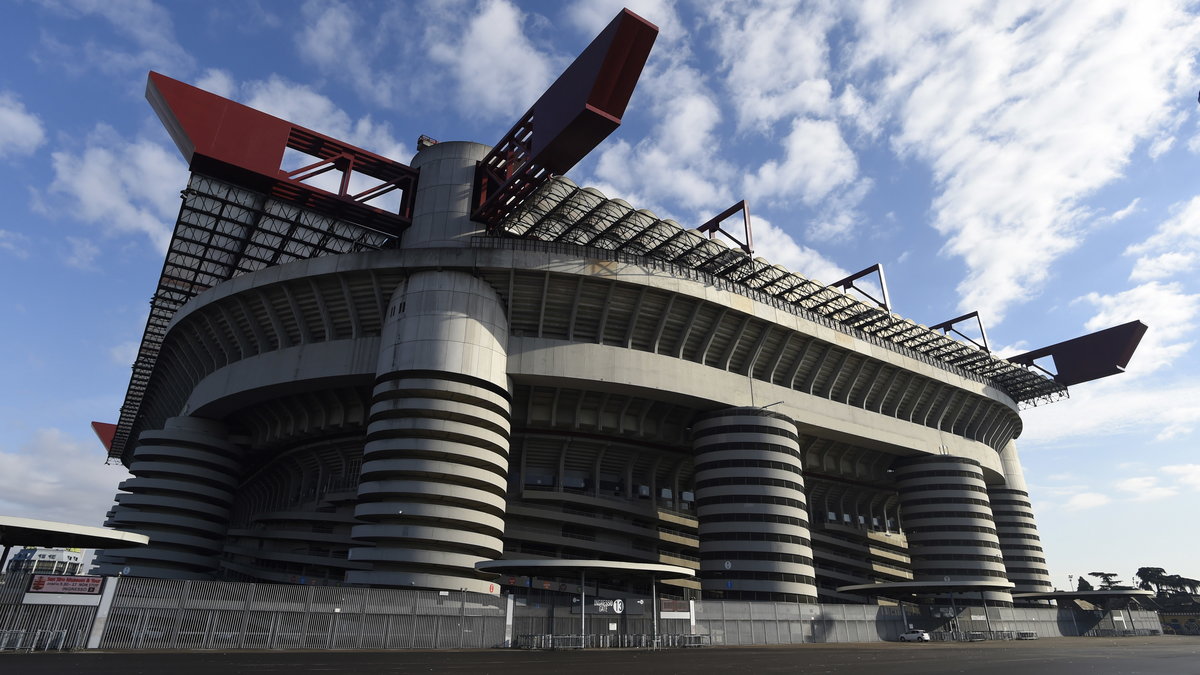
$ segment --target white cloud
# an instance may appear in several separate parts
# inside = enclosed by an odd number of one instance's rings
[[[1115,487],[1120,491],[1130,493],[1130,498],[1135,501],[1152,501],[1175,496],[1179,492],[1175,488],[1158,484],[1159,478],[1152,476],[1140,476],[1124,479],[1116,482]]]
[[[1170,150],[1174,145],[1176,140],[1173,135],[1164,135],[1155,139],[1151,144],[1147,152],[1150,158],[1156,159]]]
[[[767,132],[774,122],[808,116],[827,117],[833,112],[832,86],[829,80],[829,49],[825,36],[838,18],[827,6],[779,2],[768,3],[715,2],[706,6],[708,17],[715,31],[713,45],[719,55],[724,84],[737,111],[739,128]]]
[[[375,122],[369,115],[354,119],[334,103],[331,99],[308,86],[290,82],[278,76],[273,76],[266,80],[246,83],[239,88],[242,102],[251,107],[403,163],[410,161],[411,152],[405,145],[394,138],[388,124]]]
[[[1140,197],[1133,199],[1127,206],[1111,214],[1107,218],[1107,222],[1118,222],[1137,212],[1141,199]]]
[[[660,32],[657,41],[673,41],[687,35],[674,9],[672,0],[576,0],[565,9],[566,19],[584,35],[595,36],[608,25],[621,9],[626,8],[657,26]]]
[[[87,20],[98,18],[108,23],[115,33],[129,41],[124,43],[109,39],[67,43],[49,38],[43,40],[44,46],[53,52],[53,59],[61,66],[74,70],[96,69],[106,73],[120,75],[134,74],[140,79],[151,69],[180,74],[188,73],[194,66],[194,60],[183,48],[174,31],[173,21],[168,11],[151,0],[44,0],[43,4],[71,18]]]
[[[1187,142],[1187,147],[1189,151],[1195,154],[1200,154],[1200,133],[1197,133],[1190,138]]]
[[[1119,435],[1135,438],[1140,442],[1149,437],[1161,442],[1191,432],[1200,422],[1200,385],[1189,383],[1172,385],[1161,383],[1122,382],[1127,374],[1073,389],[1070,399],[1023,412],[1024,427],[1021,439],[1024,448],[1055,447],[1067,442],[1087,444],[1088,439],[1101,438],[1109,439]]]
[[[210,68],[205,70],[199,79],[194,82],[194,86],[225,98],[231,98],[235,96],[237,88],[236,82],[232,74],[226,70]]]
[[[996,357],[1005,359],[1030,351],[1030,345],[1027,340],[1018,340],[1013,343],[998,346],[996,345],[989,345]]]
[[[1187,464],[1185,465],[1174,465],[1164,466],[1162,470],[1166,474],[1174,476],[1176,481],[1181,485],[1193,489],[1200,489],[1200,464]]]
[[[760,135],[783,152],[743,172],[741,189],[753,204],[784,207],[806,206],[813,210],[804,226],[809,240],[832,241],[846,238],[863,219],[857,208],[872,184],[859,179],[858,159],[843,135],[838,117],[868,137],[878,132],[880,120],[878,107],[862,97],[853,83],[846,83],[835,99],[827,35],[841,18],[829,5],[780,2],[746,3],[725,1],[706,4],[703,11],[719,61],[717,69],[722,101],[733,107],[738,129],[746,135]]]
[[[1178,122],[1172,107],[1182,106],[1179,90],[1191,86],[1190,59],[1200,42],[1200,20],[1173,4],[1087,1],[1049,6],[1038,2],[914,4],[891,2],[858,5],[855,25],[860,39],[850,57],[855,72],[866,75],[882,70],[886,77],[870,93],[895,111],[897,152],[929,162],[939,193],[933,203],[934,225],[947,239],[944,251],[965,260],[968,274],[958,287],[962,309],[978,309],[998,323],[1008,305],[1026,300],[1047,278],[1054,262],[1084,238],[1090,215],[1083,200],[1120,176],[1139,142],[1152,139]]]
[[[1165,279],[1190,270],[1194,268],[1198,253],[1192,252],[1168,252],[1152,257],[1141,256],[1137,259],[1129,277],[1131,281],[1144,281]]]
[[[1128,247],[1125,252],[1130,255],[1141,255],[1165,252],[1176,252],[1183,250],[1200,251],[1200,195],[1188,201],[1175,204],[1170,207],[1171,215],[1168,219],[1159,225],[1154,234],[1143,241]]]
[[[836,123],[828,120],[798,119],[793,122],[792,129],[784,142],[785,158],[782,162],[772,160],[759,167],[756,173],[746,178],[745,190],[750,199],[776,200],[794,196],[809,206],[817,205],[833,191],[848,184],[857,177],[858,167],[854,153],[845,142]]]
[[[18,258],[23,259],[28,258],[30,241],[27,236],[17,232],[0,229],[0,251],[4,251]]]
[[[88,137],[81,151],[63,150],[51,154],[55,177],[47,192],[66,198],[54,205],[43,199],[38,200],[41,211],[62,210],[83,221],[101,225],[108,235],[143,232],[163,251],[168,244],[179,207],[178,190],[187,183],[187,167],[174,148],[145,138],[125,139],[105,125],[99,125]],[[409,162],[412,151],[393,137],[389,124],[375,122],[369,115],[354,119],[327,97],[308,87],[274,76],[266,80],[238,84],[228,72],[209,69],[199,83],[200,87],[228,97],[236,94],[247,105],[400,162]],[[74,247],[69,259],[72,264],[85,264],[95,255],[82,240],[70,243]]]
[[[651,100],[651,114],[657,122],[652,132],[634,146],[624,140],[605,143],[599,154],[595,172],[600,189],[643,207],[669,213],[668,207],[678,204],[690,211],[682,218],[701,219],[726,208],[736,201],[728,187],[734,175],[733,166],[721,156],[719,127],[721,120],[721,109],[698,71],[683,64],[687,52],[665,50],[658,64],[648,68],[639,87],[645,88]]]
[[[392,10],[385,8],[373,8],[369,10],[370,16],[366,21],[355,11],[352,5],[342,2],[321,2],[309,1],[303,6],[304,28],[295,38],[298,52],[303,59],[316,65],[323,73],[348,83],[360,97],[374,104],[389,107],[398,104],[396,80],[393,76],[396,58],[403,50],[403,41],[397,45],[393,39],[398,28],[389,18]],[[391,62],[387,68],[375,63],[381,55],[386,55]]]
[[[81,237],[65,237],[69,250],[64,262],[69,266],[86,270],[93,269],[93,264],[101,249],[89,239]]]
[[[1099,507],[1107,504],[1112,501],[1110,497],[1103,494],[1091,492],[1085,492],[1072,496],[1063,506],[1063,508],[1070,511],[1079,511]]]
[[[1133,320],[1141,320],[1149,327],[1128,367],[1128,374],[1146,374],[1169,365],[1189,349],[1193,343],[1183,341],[1195,328],[1194,320],[1200,311],[1200,294],[1187,294],[1178,282],[1167,283],[1149,282],[1119,293],[1108,295],[1093,293],[1083,296],[1080,300],[1094,305],[1099,311],[1084,324],[1090,332],[1126,323]]]
[[[448,69],[452,75],[454,92],[465,115],[489,119],[511,119],[523,112],[536,100],[557,75],[561,63],[539,50],[527,37],[523,27],[527,17],[507,0],[484,0],[475,12],[448,8],[427,25],[425,41],[429,56],[436,66]]]
[[[58,429],[40,429],[20,449],[0,448],[0,514],[96,526],[101,525],[117,491],[117,484],[130,476],[122,466],[105,466],[104,452],[98,440],[82,442]]]
[[[44,126],[38,116],[27,111],[24,105],[11,92],[0,92],[0,159],[10,157],[30,155],[41,146],[45,138]]]
[[[1188,201],[1174,204],[1170,207],[1170,216],[1158,226],[1153,234],[1144,240],[1128,247],[1124,253],[1138,256],[1130,275],[1131,280],[1140,281],[1170,278],[1190,270],[1200,254],[1200,197],[1195,197]]]
[[[77,154],[66,150],[52,153],[52,162],[55,178],[47,191],[64,199],[47,208],[51,210],[63,209],[80,220],[100,225],[108,235],[144,233],[161,250],[165,251],[179,207],[179,189],[187,182],[187,167],[173,149],[146,139],[125,140],[109,127],[99,124]]]
[[[778,264],[792,271],[811,279],[829,283],[846,277],[848,273],[838,265],[811,248],[798,244],[792,237],[763,218],[753,217],[752,222],[755,254],[761,254],[773,264]]]
[[[1127,373],[1074,389],[1069,400],[1024,413],[1023,443],[1039,445],[1113,436],[1117,434],[1148,436],[1160,442],[1191,433],[1200,422],[1200,386],[1189,381],[1169,382],[1148,380],[1144,375],[1162,371],[1179,360],[1194,344],[1188,339],[1195,329],[1195,319],[1200,309],[1200,295],[1185,293],[1179,283],[1150,282],[1114,295],[1089,294],[1080,299],[1096,306],[1098,311],[1084,326],[1091,332],[1137,319],[1144,321],[1149,327],[1129,365]]]
[[[140,341],[126,341],[114,346],[109,349],[109,357],[112,362],[121,366],[129,366],[135,362],[140,346]]]
[[[851,123],[858,132],[868,138],[874,138],[881,133],[886,112],[878,106],[873,105],[860,94],[857,87],[852,84],[847,84],[840,95],[835,100],[838,114],[842,119]]]

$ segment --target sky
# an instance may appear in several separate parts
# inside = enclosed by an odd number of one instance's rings
[[[1018,442],[1054,584],[1094,571],[1115,571],[1124,582],[1142,565],[1199,578],[1200,441],[1200,279],[1190,273],[1200,261],[1200,61],[1200,4],[1183,2],[867,1],[857,3],[630,0],[627,5],[662,29],[621,127],[568,175],[575,181],[693,227],[741,199],[749,200],[757,254],[826,284],[879,262],[884,266],[894,310],[927,326],[978,310],[994,350],[1008,356],[1139,318],[1150,327],[1127,373],[1072,388],[1070,399],[1028,410]],[[621,7],[621,1],[435,0],[420,2],[153,2],[149,0],[13,0],[0,10],[0,354],[0,513],[100,526],[126,470],[109,464],[89,422],[116,421],[188,170],[144,98],[146,74],[152,69],[406,163],[420,136],[494,144]]]

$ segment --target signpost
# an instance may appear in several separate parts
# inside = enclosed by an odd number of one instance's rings
[[[104,577],[98,576],[67,576],[34,574],[31,578],[27,592],[32,593],[45,593],[83,595],[100,595]]]
[[[101,602],[101,594],[104,587],[104,578],[99,576],[80,576],[33,574],[23,598],[23,603],[31,605],[61,605],[94,606]]]

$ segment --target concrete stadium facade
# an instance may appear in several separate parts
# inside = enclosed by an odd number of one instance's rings
[[[1017,394],[964,360],[1014,367],[979,351],[949,358],[915,346],[954,341],[883,311],[870,324],[900,326],[893,336],[863,328],[865,318],[831,319],[817,309],[849,296],[825,286],[817,300],[790,300],[781,284],[799,276],[755,259],[753,279],[737,279],[662,252],[683,239],[716,258],[750,256],[558,177],[545,184],[506,220],[499,237],[471,219],[472,180],[489,146],[454,141],[422,148],[411,165],[419,170],[411,226],[387,247],[357,239],[341,253],[325,238],[300,241],[313,250],[267,261],[198,293],[171,315],[120,456],[135,476],[123,483],[106,525],[151,536],[150,546],[105,552],[98,559],[102,573],[154,577],[343,584],[499,592],[509,580],[478,572],[475,563],[505,558],[595,558],[691,567],[697,578],[672,582],[681,596],[750,600],[864,602],[838,587],[878,582],[1012,582],[1014,593],[1048,591],[1051,587],[1015,444],[1021,429]],[[276,232],[285,252],[298,228],[345,233],[355,227],[196,171],[185,194],[175,239],[243,255],[251,234]],[[991,603],[1011,603],[1009,591],[987,593]]]

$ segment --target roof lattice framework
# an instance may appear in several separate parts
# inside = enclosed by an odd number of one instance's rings
[[[623,257],[652,259],[730,281],[748,291],[781,301],[803,315],[859,337],[975,379],[993,384],[1026,407],[1066,396],[1066,387],[1034,370],[997,357],[978,347],[954,340],[948,336],[760,258],[755,258],[718,240],[643,210],[636,210],[621,199],[610,199],[594,188],[581,188],[563,176],[550,180],[500,224],[499,232],[508,236],[601,249]]]
[[[501,223],[499,230],[505,236],[584,247],[592,254],[657,262],[735,284],[745,293],[783,306],[815,321],[979,381],[991,383],[1025,406],[1065,397],[1066,387],[1035,371],[1000,358],[771,263],[644,210],[636,210],[620,199],[609,199],[593,188],[581,188],[564,177],[551,179]],[[179,308],[198,293],[239,275],[298,260],[394,247],[397,237],[324,215],[199,174],[192,174],[169,247],[110,450],[110,457],[120,457],[127,445],[169,324]]]
[[[293,261],[331,255],[386,248],[396,237],[332,218],[208,177],[194,173],[182,195],[183,201],[154,296],[144,335],[137,355],[109,455],[118,458],[123,453],[172,318],[187,301],[211,287],[242,274]]]

